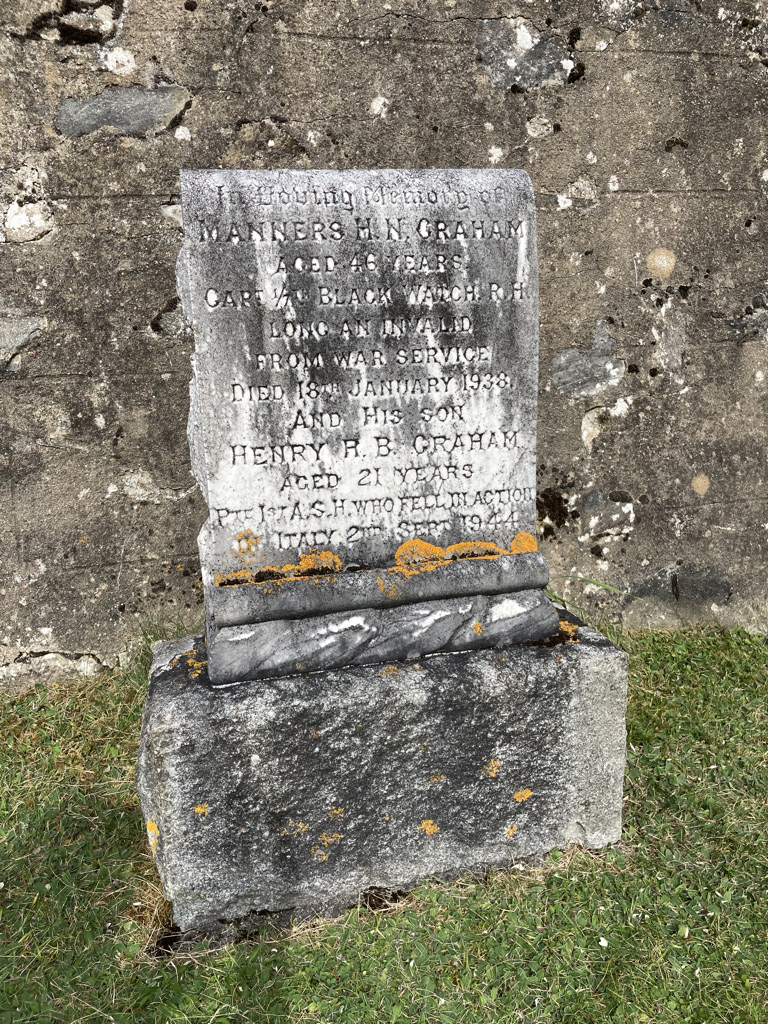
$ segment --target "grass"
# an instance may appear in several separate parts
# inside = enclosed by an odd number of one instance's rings
[[[170,922],[146,848],[134,782],[134,764],[147,671],[147,645],[135,668],[94,683],[75,679],[61,687],[0,700],[0,1024],[98,1021],[133,1022],[377,1022],[513,1022],[755,1024],[766,1020],[768,999],[768,809],[767,642],[740,631],[690,629],[677,633],[640,633],[618,638],[632,655],[625,830],[622,845],[599,855],[576,849],[551,855],[543,865],[445,884],[425,884],[392,907],[353,910],[337,922],[303,926],[287,936],[266,935],[256,942],[168,956],[156,947]]]

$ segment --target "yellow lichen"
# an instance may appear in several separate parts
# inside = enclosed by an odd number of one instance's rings
[[[207,663],[204,659],[203,661],[198,661],[193,658],[188,658],[187,663],[192,671],[189,674],[191,678],[196,678],[200,676],[202,670]]]
[[[518,829],[518,824],[514,824],[506,828],[505,838],[509,839],[513,838],[516,833]]]
[[[489,778],[496,778],[499,772],[501,765],[500,759],[491,759],[487,765],[483,766],[483,771]]]
[[[481,541],[474,541],[472,542],[462,542],[451,545],[446,549],[445,553],[448,558],[452,560],[468,558],[484,558],[491,557],[495,558],[508,553],[503,549],[493,542]]]
[[[432,819],[423,819],[419,827],[425,834],[431,836],[437,833],[441,829]]]
[[[429,785],[430,789],[433,785],[438,785],[447,780],[445,774],[432,774],[429,779]]]
[[[572,623],[566,620],[559,620],[560,632],[566,637],[568,642],[573,643],[579,643],[580,641],[576,635],[579,627]]]
[[[256,555],[256,550],[261,543],[261,538],[255,536],[251,530],[249,529],[240,532],[236,536],[236,545],[233,551],[245,567],[254,561]]]
[[[477,620],[471,627],[474,632],[479,636],[484,632],[484,628],[482,624]]]
[[[395,564],[398,566],[445,560],[445,549],[419,539],[412,539],[400,545],[395,554]]]
[[[194,649],[190,649],[177,656],[173,658],[169,664],[169,668],[173,668],[182,658],[194,655],[197,653]]]
[[[386,675],[391,675],[398,674],[400,670],[399,666],[393,665],[385,665],[379,674],[383,676]]]
[[[510,545],[509,552],[513,554],[521,553],[534,552],[538,551],[538,546],[536,538],[528,532],[523,531],[517,533]]]
[[[159,829],[155,821],[149,820],[146,824],[147,835],[153,858],[155,856],[160,834]]]
[[[296,838],[306,833],[310,826],[302,821],[295,822],[293,819],[289,819],[288,826],[283,828],[280,833],[283,835],[291,835]]]
[[[514,792],[514,800],[519,803],[527,801],[533,794],[531,790],[527,788]]]
[[[207,817],[209,812],[209,804],[205,803],[201,803],[193,807],[193,810],[196,816]]]
[[[298,562],[281,565],[265,565],[257,567],[253,565],[255,547],[261,543],[260,538],[254,538],[249,530],[237,535],[238,542],[245,546],[243,551],[235,551],[247,568],[224,573],[215,573],[215,586],[240,585],[261,585],[266,593],[270,593],[279,588],[288,580],[302,580],[308,583],[320,583],[327,574],[341,572],[342,562],[338,555],[331,552],[312,549],[300,555]],[[266,573],[274,574],[281,578],[266,580],[258,579]]]
[[[391,600],[396,600],[398,597],[400,592],[397,586],[394,582],[388,582],[377,577],[377,585],[383,595]]]
[[[326,861],[328,858],[328,848],[334,844],[339,842],[342,837],[343,839],[343,834],[338,832],[330,834],[323,832],[318,838],[315,845],[312,847],[310,852],[316,861]]]
[[[310,575],[325,571],[338,572],[342,570],[342,563],[339,556],[329,551],[322,551],[312,548],[310,551],[301,555],[297,564],[293,565],[284,565],[282,571],[287,574],[292,571],[297,575]]]
[[[328,574],[340,572],[343,568],[341,559],[332,552],[313,549],[301,555],[298,563],[255,566],[256,550],[262,541],[249,530],[237,534],[234,552],[243,564],[245,568],[225,573],[215,573],[215,586],[238,585],[252,585],[261,587],[264,593],[271,593],[279,589],[288,581],[301,580],[309,584],[322,585]],[[520,532],[515,536],[509,551],[490,541],[469,541],[456,543],[446,548],[415,538],[402,543],[395,552],[394,563],[386,572],[407,577],[435,570],[455,560],[470,558],[494,559],[507,554],[538,550],[536,540],[530,533]],[[377,584],[382,593],[393,601],[401,596],[396,584],[378,577]],[[263,575],[272,574],[275,578],[264,580]]]
[[[344,813],[344,808],[342,807],[332,806],[331,810],[326,813],[328,817],[333,820],[342,818]]]

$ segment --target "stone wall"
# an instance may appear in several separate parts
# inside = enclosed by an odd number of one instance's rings
[[[586,605],[597,604],[631,625],[711,621],[768,629],[766,435],[768,304],[765,201],[768,190],[768,36],[765,4],[678,0],[502,3],[488,0],[341,0],[335,3],[112,0],[17,0],[5,5],[2,51],[0,394],[2,398],[0,677],[36,670],[51,652],[114,663],[143,616],[195,616],[201,602],[195,537],[206,511],[191,474],[185,433],[191,342],[176,300],[174,264],[181,240],[177,171],[183,167],[522,167],[532,176],[538,200],[541,295],[539,494],[542,541],[557,592]],[[619,595],[574,577],[610,584]]]

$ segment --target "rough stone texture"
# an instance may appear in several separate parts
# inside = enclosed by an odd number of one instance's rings
[[[101,665],[94,657],[87,655],[80,656],[74,655],[68,656],[52,653],[31,656],[21,651],[6,647],[3,651],[0,667],[0,690],[16,693],[22,693],[39,685],[51,686],[60,683],[71,682],[74,676],[80,676],[87,679],[95,679],[104,672]]]
[[[628,620],[675,625],[684,618],[768,628],[766,426],[768,347],[765,126],[768,122],[768,41],[760,3],[584,2],[493,4],[484,0],[320,3],[270,0],[260,6],[147,2],[116,5],[112,39],[84,45],[62,21],[63,4],[21,0],[3,7],[0,209],[44,201],[53,213],[54,228],[38,240],[6,243],[0,262],[3,320],[40,323],[40,335],[22,347],[1,375],[0,643],[25,652],[89,652],[112,663],[142,613],[195,613],[201,605],[196,536],[206,512],[190,471],[185,429],[191,344],[176,303],[180,168],[379,167],[523,167],[532,178],[537,205],[541,293],[538,483],[542,539],[555,591]],[[66,98],[81,102],[114,88],[159,86],[186,88],[192,104],[152,138],[122,137],[106,126],[78,139],[59,134],[53,125]],[[509,53],[513,21],[522,18],[575,64],[555,85],[495,83],[485,70]],[[627,372],[592,395],[571,398],[553,383],[553,361],[563,352],[589,353],[602,321]],[[600,580],[644,597],[633,601],[576,579]],[[676,262],[649,260],[658,248],[673,252]],[[553,65],[540,64],[542,82]]]
[[[207,626],[208,670],[212,683],[231,683],[305,671],[334,669],[349,665],[379,663],[392,659],[414,659],[440,652],[462,651],[541,640],[558,632],[558,616],[552,603],[541,590],[527,590],[519,593],[494,596],[471,596],[416,603],[382,609],[363,608],[309,618],[271,621],[220,629]]]
[[[428,657],[417,663],[362,667],[248,683],[217,691],[207,681],[201,637],[156,645],[143,727],[138,778],[148,837],[176,921],[181,928],[236,935],[268,920],[279,925],[317,913],[332,914],[355,902],[367,888],[403,889],[428,876],[452,876],[468,870],[498,866],[572,842],[595,848],[620,839],[627,658],[597,633],[572,626],[573,643],[563,637],[549,645]]]
[[[307,577],[284,577],[262,583],[234,586],[211,586],[206,593],[208,611],[219,626],[238,625],[286,617],[298,619],[334,611],[345,611],[357,608],[384,608],[431,600],[445,595],[470,594],[498,594],[546,587],[549,577],[546,562],[538,551],[504,556],[466,559],[410,566],[313,576],[309,587]]]
[[[105,126],[113,127],[121,135],[143,135],[157,126],[164,127],[183,110],[190,97],[186,89],[176,86],[160,86],[152,90],[136,87],[110,87],[100,94],[81,101],[67,98],[63,101],[55,123],[56,130],[72,138],[89,134]]]

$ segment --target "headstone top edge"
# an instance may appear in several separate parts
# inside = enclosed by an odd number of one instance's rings
[[[179,171],[182,197],[196,182],[213,180],[230,181],[264,180],[276,183],[283,179],[310,180],[314,177],[332,177],[338,180],[345,179],[354,183],[358,181],[395,179],[406,175],[415,180],[442,177],[469,182],[473,180],[491,182],[515,182],[522,199],[532,202],[534,198],[534,187],[531,177],[524,168],[489,168],[485,167],[453,168],[358,168],[343,170],[333,168],[293,169],[219,169],[215,168],[183,169]]]

